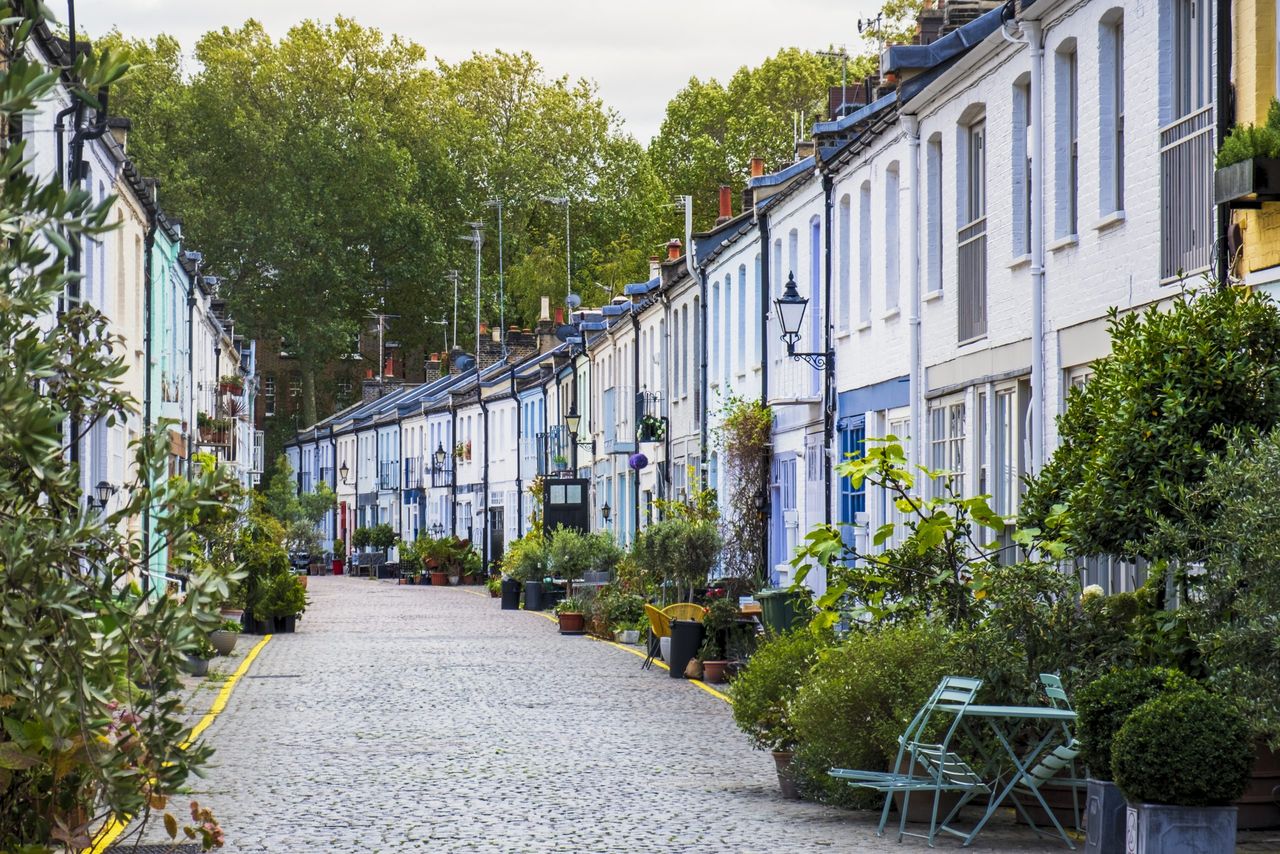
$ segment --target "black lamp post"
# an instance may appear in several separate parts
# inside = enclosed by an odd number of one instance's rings
[[[114,486],[104,480],[99,482],[94,489],[94,496],[91,496],[88,503],[92,507],[96,506],[99,509],[105,510],[108,502],[117,490]]]
[[[774,301],[782,331],[781,339],[786,343],[788,355],[793,359],[805,361],[817,370],[825,370],[829,384],[834,365],[834,350],[822,352],[796,352],[795,346],[800,337],[804,316],[809,300],[799,294],[793,273],[790,273],[782,295]]]
[[[611,508],[606,499],[606,501],[601,508],[601,515],[607,526],[611,517]]]
[[[443,448],[442,443],[438,443],[438,447],[432,455],[434,467],[435,471],[443,471],[447,457],[447,452]]]
[[[349,467],[345,459],[338,471],[340,477],[343,484],[347,484],[350,471]]]
[[[565,416],[565,423],[571,438],[571,466],[573,471],[577,472],[577,449],[578,443],[577,439],[581,425],[581,415],[577,412],[576,407],[570,409],[569,413]]]

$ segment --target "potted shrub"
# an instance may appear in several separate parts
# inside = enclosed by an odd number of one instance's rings
[[[705,639],[698,655],[702,668],[703,680],[709,683],[720,683],[725,681],[725,672],[729,665],[729,651],[730,639],[737,629],[738,608],[735,603],[725,598],[719,598],[711,602],[704,620]]]
[[[1133,711],[1114,738],[1112,749],[1113,772],[1116,783],[1128,798],[1127,825],[1128,850],[1140,852],[1173,851],[1234,852],[1237,808],[1230,804],[1245,791],[1254,761],[1253,737],[1245,716],[1227,699],[1198,687],[1155,697]]]
[[[483,569],[483,563],[481,555],[473,548],[468,547],[461,555],[461,583],[468,585],[475,584]]]
[[[562,471],[568,468],[568,460],[563,454],[555,454],[552,459],[553,464],[557,471]]]
[[[660,441],[665,437],[666,427],[665,419],[655,415],[646,415],[641,418],[639,426],[640,430],[639,442],[655,442]]]
[[[1273,98],[1264,125],[1235,125],[1223,141],[1215,160],[1215,202],[1221,204],[1244,200],[1273,201],[1280,199],[1280,102]]]
[[[790,769],[798,739],[791,718],[791,702],[817,661],[820,650],[829,643],[827,637],[802,629],[792,633],[778,635],[761,644],[732,684],[733,713],[736,724],[748,737],[754,748],[772,752],[783,797],[794,799],[799,797],[795,781]]]
[[[488,579],[486,585],[491,598],[500,598],[502,591],[502,587],[504,579],[496,576]]]
[[[295,629],[296,619],[305,610],[306,602],[305,592],[292,573],[283,571],[270,578],[261,586],[259,599],[254,608],[254,614],[260,620],[269,621],[273,631],[281,633],[292,633]]]
[[[1131,713],[1140,706],[1159,695],[1194,688],[1195,682],[1183,673],[1169,668],[1114,669],[1084,687],[1076,696],[1077,725],[1075,734],[1081,745],[1080,758],[1089,772],[1087,802],[1089,815],[1094,818],[1088,824],[1085,849],[1092,854],[1122,854],[1125,850],[1125,797],[1111,779],[1113,740]]]
[[[334,540],[333,551],[333,555],[331,565],[331,571],[333,575],[342,575],[344,569],[346,557],[346,545],[343,539],[339,538]]]
[[[207,639],[200,637],[191,652],[187,653],[185,668],[193,676],[202,677],[206,676],[208,672],[209,661],[217,654],[215,649]]]
[[[234,650],[239,634],[242,629],[239,619],[232,619],[228,618],[221,623],[218,629],[210,633],[209,639],[210,643],[218,655],[227,656]]]
[[[580,598],[570,596],[556,603],[554,610],[558,620],[560,634],[565,635],[580,635],[585,633],[585,619],[584,604]]]
[[[526,610],[535,611],[542,610],[543,581],[547,574],[548,557],[547,540],[540,529],[536,527],[509,545],[504,560],[504,568],[510,577],[504,580],[503,609],[516,609],[519,604],[519,590],[523,588]]]

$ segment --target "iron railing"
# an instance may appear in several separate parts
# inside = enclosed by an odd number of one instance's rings
[[[332,467],[321,467],[319,470],[319,476],[318,483],[322,483],[326,485],[332,485],[333,481],[333,471]]]
[[[1200,273],[1208,269],[1212,261],[1213,229],[1214,107],[1208,105],[1160,129],[1161,189],[1161,282]]]
[[[397,488],[399,480],[398,464],[394,461],[383,461],[379,463],[379,488],[383,490],[389,490]]]
[[[406,458],[403,462],[404,466],[403,481],[403,485],[404,489],[416,489],[421,488],[422,483],[421,470],[421,460],[418,458]]]
[[[986,216],[976,219],[958,231],[958,337],[961,342],[983,337],[987,332],[987,265]]]
[[[567,462],[572,463],[573,453],[570,436],[567,429],[564,425],[555,425],[548,430],[537,434],[536,438],[538,449],[538,474],[543,476],[566,470],[555,463],[555,457],[563,457]]]

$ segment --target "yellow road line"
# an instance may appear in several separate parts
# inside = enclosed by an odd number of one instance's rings
[[[179,745],[179,749],[185,750],[211,725],[213,721],[225,708],[236,682],[243,676],[262,649],[273,636],[269,634],[264,636],[248,653],[220,690],[209,710],[193,728],[188,739]],[[87,854],[102,854],[127,828],[129,822],[113,817],[97,833]]]
[[[711,687],[700,680],[687,679],[686,681],[715,697],[727,703],[732,704],[732,699],[727,695]],[[587,635],[593,640],[609,645],[641,658],[647,658],[647,654],[629,646]],[[665,670],[669,671],[668,665],[655,658],[653,663]]]

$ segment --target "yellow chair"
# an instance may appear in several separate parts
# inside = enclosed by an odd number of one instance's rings
[[[644,607],[646,616],[648,617],[651,631],[656,638],[669,637],[671,633],[670,617],[663,611],[650,604],[646,603]]]
[[[707,612],[704,607],[691,603],[677,603],[662,609],[662,613],[670,620],[691,620],[697,622],[702,622]]]

